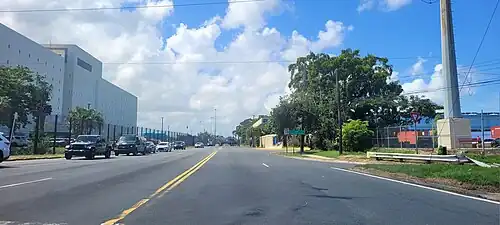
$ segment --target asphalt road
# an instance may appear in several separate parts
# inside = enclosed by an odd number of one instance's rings
[[[109,224],[172,224],[176,225],[189,224],[213,225],[252,224],[288,225],[293,224],[384,224],[409,225],[440,224],[467,225],[500,224],[500,205],[478,200],[347,172],[331,168],[346,168],[353,165],[325,163],[285,158],[273,155],[266,151],[228,147],[214,147],[202,149],[192,149],[141,156],[120,156],[109,159],[83,160],[44,160],[5,162],[0,165],[0,224],[68,224],[72,225]]]

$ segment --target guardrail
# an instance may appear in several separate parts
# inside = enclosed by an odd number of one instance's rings
[[[432,162],[432,161],[439,162],[446,162],[463,164],[464,163],[471,162],[467,157],[458,155],[433,155],[411,154],[393,153],[371,152],[367,152],[367,158],[375,158],[376,160],[389,159],[395,159],[400,161],[409,160],[423,161]]]

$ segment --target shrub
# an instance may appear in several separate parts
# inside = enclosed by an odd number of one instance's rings
[[[372,139],[374,132],[368,129],[368,122],[359,120],[351,120],[343,125],[342,142],[344,148],[346,148],[346,151],[364,152],[372,147]]]

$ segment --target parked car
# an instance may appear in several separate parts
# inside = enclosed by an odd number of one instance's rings
[[[147,152],[150,153],[156,153],[156,147],[155,143],[151,141],[147,141],[146,144],[147,148]]]
[[[115,155],[117,156],[120,154],[125,154],[129,155],[130,154],[137,155],[140,153],[145,156],[148,152],[147,146],[146,142],[147,142],[146,138],[145,138],[141,136],[130,134],[132,135],[124,135],[119,138],[114,149]]]
[[[65,158],[69,160],[74,156],[84,156],[88,159],[93,159],[97,155],[103,155],[107,158],[110,158],[112,149],[106,142],[104,138],[99,135],[79,135],[74,142],[70,144],[65,147]]]
[[[198,142],[196,143],[195,143],[194,147],[197,148],[204,148],[204,144],[202,142]]]
[[[1,133],[0,134],[0,162],[1,162],[8,159],[10,156],[10,143],[8,139]]]
[[[28,140],[27,136],[15,135],[10,139],[10,137],[9,136],[5,136],[8,140],[11,140],[11,141],[11,145],[15,147],[23,147],[28,146]]]
[[[156,150],[160,152],[171,152],[172,149],[170,143],[168,142],[159,142],[157,146],[156,144]]]
[[[174,143],[174,147],[173,145],[174,150],[178,150],[179,149],[184,150],[186,149],[185,142],[183,141],[177,141],[175,142]]]

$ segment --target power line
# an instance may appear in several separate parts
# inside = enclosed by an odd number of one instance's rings
[[[461,85],[461,87],[479,87],[492,85],[496,84],[500,84],[500,79],[494,79],[490,80],[485,80],[474,82],[469,82],[471,83]],[[443,87],[430,89],[426,90],[409,92],[403,93],[400,95],[415,95],[419,94],[430,93],[438,91],[442,91],[447,90],[452,88],[456,88],[456,86],[454,87]]]
[[[260,2],[269,1],[267,0],[239,0],[237,1],[220,1],[197,3],[187,3],[175,4],[153,5],[147,5],[125,6],[101,7],[76,8],[64,8],[42,9],[22,9],[4,10],[0,10],[0,13],[26,13],[47,12],[63,12],[86,11],[91,11],[114,10],[131,10],[153,8],[162,8],[185,7],[197,6],[220,5],[224,5],[241,3]]]

